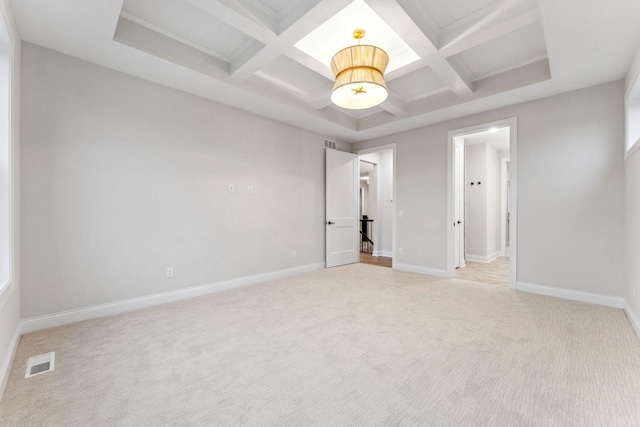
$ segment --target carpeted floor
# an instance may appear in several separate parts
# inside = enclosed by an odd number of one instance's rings
[[[640,344],[622,310],[515,292],[506,287],[454,279],[446,280],[362,264],[353,264],[221,293],[25,335],[21,340],[0,411],[0,425],[14,426],[277,425],[281,426],[410,425],[435,426],[637,426],[640,419]],[[55,350],[56,370],[30,379],[23,378],[27,357]]]
[[[485,283],[509,286],[509,257],[499,257],[489,263],[466,261],[466,265],[455,270],[455,278],[474,281]]]

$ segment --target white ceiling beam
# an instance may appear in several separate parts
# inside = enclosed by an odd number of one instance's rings
[[[441,34],[441,45],[440,52],[444,57],[449,57],[480,45],[491,40],[507,34],[541,20],[540,11],[536,8],[518,14],[508,19],[497,22],[493,19],[488,19],[471,26],[464,30],[456,29],[450,32]]]
[[[264,4],[260,2],[249,2],[241,0],[219,0],[243,15],[253,19],[255,21],[260,23],[275,33],[278,33],[278,21],[272,13],[269,13],[269,7],[261,8],[260,6]]]
[[[334,76],[329,66],[329,64],[325,64],[312,57],[293,46],[285,52],[288,57],[328,79],[334,82]]]
[[[279,35],[285,31],[299,19],[307,14],[312,9],[325,0],[308,0],[302,1],[290,0],[289,2],[279,14],[280,16],[277,26]],[[314,28],[319,24],[316,21]]]
[[[463,62],[461,58],[455,56],[445,60],[450,68],[454,69],[455,75],[455,80],[453,78],[452,81],[454,81],[458,79],[462,80],[462,82],[459,82],[459,90],[464,91],[468,87],[473,88],[473,75],[465,63]],[[431,67],[438,66],[438,64],[434,64],[436,65],[431,65]],[[452,90],[457,93],[453,87]]]
[[[420,70],[429,65],[429,63],[427,59],[422,58],[405,66],[384,74],[384,78],[386,82],[389,82],[414,72]]]
[[[310,94],[309,95],[309,105],[311,109],[318,110],[332,105],[330,98],[331,90],[327,90],[323,89]]]
[[[426,59],[429,65],[442,81],[455,93],[459,96],[465,96],[473,93],[473,85],[470,79],[466,76],[460,75],[456,69],[442,56],[438,52],[437,45],[425,35],[403,8],[396,1],[384,0],[365,0],[370,7],[399,35],[403,38],[408,45],[422,58]]]
[[[429,40],[434,46],[438,46],[439,34],[439,29],[435,22],[427,12],[422,2],[418,0],[396,0],[397,2],[413,20],[415,24]]]
[[[120,17],[141,26],[158,33],[173,40],[177,41],[190,47],[226,62],[229,63],[231,59],[214,51],[178,35],[159,26],[142,19],[123,10],[120,15]]]
[[[318,4],[302,16],[279,35],[265,43],[266,46],[256,54],[247,58],[237,58],[231,65],[231,73],[232,77],[242,80],[246,79],[264,67],[279,56],[289,50],[291,46],[302,38],[316,27],[319,22],[324,22],[348,5],[353,0],[332,0],[330,1],[324,1]],[[192,1],[209,1],[207,0],[189,0]]]
[[[434,56],[429,62],[430,67],[439,78],[459,96],[465,96],[473,93],[473,82],[466,76],[461,75],[445,58],[438,56]]]
[[[404,100],[390,92],[388,97],[380,106],[381,108],[390,113],[397,116],[402,115],[406,113],[406,108]]]

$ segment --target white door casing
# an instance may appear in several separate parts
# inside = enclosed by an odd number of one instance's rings
[[[517,253],[518,246],[517,241],[518,207],[517,190],[518,186],[517,139],[517,118],[513,117],[496,121],[448,131],[447,158],[448,158],[447,177],[447,277],[455,277],[455,231],[453,226],[455,214],[455,137],[488,129],[495,127],[509,127],[510,149],[509,173],[510,183],[508,193],[510,215],[509,226],[509,285],[511,289],[517,289]]]
[[[326,267],[332,267],[359,262],[359,229],[358,206],[359,174],[359,164],[357,155],[327,148],[326,153]]]
[[[454,262],[454,268],[465,267],[465,253],[464,238],[465,214],[464,177],[464,141],[460,138],[455,138],[455,154],[454,177],[454,205],[454,231],[455,235],[454,240],[455,247]]]
[[[500,189],[501,187],[500,222],[501,225],[500,230],[500,234],[501,256],[504,257],[508,256],[507,247],[507,238],[508,232],[507,228],[508,224],[508,215],[509,211],[508,200],[509,200],[508,193],[508,179],[507,168],[509,161],[508,157],[507,159],[501,159],[501,178]]]

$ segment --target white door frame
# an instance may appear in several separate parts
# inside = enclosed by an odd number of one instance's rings
[[[360,150],[356,151],[355,154],[359,156],[367,154],[377,153],[383,151],[392,150],[393,156],[393,172],[392,199],[393,204],[392,215],[392,268],[395,268],[396,262],[396,209],[397,205],[396,200],[397,170],[397,164],[396,143],[392,143],[384,145]]]
[[[464,190],[465,152],[465,148],[464,141],[459,141],[454,137],[454,211],[453,215],[454,227],[454,268],[465,267],[465,235],[464,235],[466,224],[465,208],[466,199]],[[458,148],[461,148],[460,161],[455,157]],[[456,204],[459,207],[456,209]],[[461,210],[461,216],[459,214]]]
[[[508,159],[501,159],[501,178],[500,184],[501,192],[500,215],[500,238],[501,256],[503,257],[507,256],[506,249],[506,227],[508,199],[507,196],[507,165],[511,161]]]
[[[517,275],[517,157],[517,117],[514,117],[448,131],[447,150],[448,161],[447,172],[447,272],[449,277],[454,277],[454,271],[455,233],[453,225],[454,219],[454,163],[455,159],[454,152],[454,137],[466,134],[474,133],[496,127],[510,126],[510,197],[511,209],[509,233],[510,239],[510,255],[509,264],[510,268],[509,285],[511,289],[516,289]]]

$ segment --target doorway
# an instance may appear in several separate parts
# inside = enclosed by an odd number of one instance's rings
[[[393,267],[395,240],[395,143],[358,152],[360,170],[359,175],[360,183],[359,188],[360,238],[360,262],[387,267]]]
[[[449,206],[448,210],[449,230],[448,272],[451,277],[515,287],[516,280],[515,221],[515,202],[516,198],[515,173],[517,123],[515,118],[456,130],[449,132]]]

